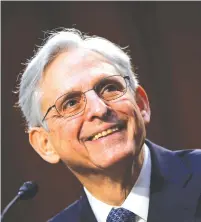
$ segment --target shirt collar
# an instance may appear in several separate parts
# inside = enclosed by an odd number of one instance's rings
[[[131,191],[124,202],[121,206],[122,207],[129,210],[134,213],[140,218],[141,218],[146,221],[147,221],[149,205],[150,186],[151,170],[151,160],[150,153],[149,149],[146,144],[143,145],[144,153],[144,160],[140,174],[136,182]],[[105,203],[97,199],[84,187],[88,200],[98,222],[105,222],[108,215],[111,209],[117,206],[112,206]]]

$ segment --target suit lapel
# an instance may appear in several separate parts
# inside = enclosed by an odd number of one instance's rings
[[[80,222],[97,222],[97,221],[93,212],[88,201],[88,199],[84,191],[83,190],[83,194],[80,200],[79,208],[80,214]]]
[[[192,174],[181,159],[175,153],[162,148],[154,144],[149,141],[145,141],[150,149],[152,162],[151,186],[150,189],[150,200],[149,207],[148,222],[193,222],[193,215],[194,217],[197,202],[197,198],[199,195],[196,188],[196,184],[192,179]],[[193,189],[196,192],[192,192]]]

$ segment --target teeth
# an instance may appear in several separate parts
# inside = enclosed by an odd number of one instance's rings
[[[113,129],[108,129],[107,132],[108,133],[114,132],[111,130]]]
[[[108,134],[107,131],[103,131],[102,134],[104,136]]]
[[[114,128],[111,128],[107,130],[97,134],[92,138],[92,140],[96,140],[100,138],[101,137],[105,136],[114,132],[120,129],[117,127]]]

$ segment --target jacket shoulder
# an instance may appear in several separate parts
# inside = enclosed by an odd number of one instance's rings
[[[154,155],[152,155],[153,159],[152,161],[155,159],[160,160],[167,156],[171,157],[170,160],[172,157],[176,157],[176,159],[177,159],[183,162],[183,163],[192,173],[200,176],[201,174],[201,149],[195,149],[177,150],[173,151],[165,148],[153,143],[150,141],[146,139],[146,143]],[[169,159],[168,160],[169,162]]]
[[[187,165],[192,171],[193,173],[201,175],[201,150],[199,149],[195,149],[193,150],[182,150],[174,151],[174,153],[180,157]]]
[[[78,200],[76,201],[52,218],[47,221],[50,222],[73,222],[71,221],[75,222],[79,222],[80,221],[79,217],[80,219],[79,210],[79,201],[81,200]]]

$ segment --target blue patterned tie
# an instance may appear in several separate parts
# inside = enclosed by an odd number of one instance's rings
[[[126,209],[122,208],[119,208],[115,209],[113,207],[109,214],[107,218],[106,222],[135,222],[135,217],[136,215],[132,212]]]

